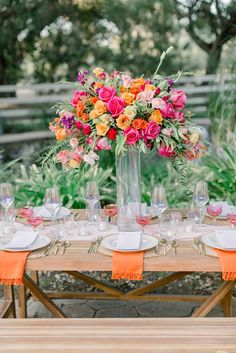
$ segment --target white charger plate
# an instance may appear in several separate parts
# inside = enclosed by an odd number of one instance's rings
[[[37,217],[42,216],[44,220],[52,220],[52,218],[47,210],[44,206],[38,206],[33,208],[33,213],[35,217]],[[69,209],[65,207],[61,207],[56,218],[57,219],[62,219],[60,218],[68,217],[70,215],[70,211]],[[47,214],[48,212],[48,216]]]
[[[4,251],[14,252],[31,251],[39,249],[44,247],[48,245],[51,241],[51,239],[45,236],[41,235],[37,237],[33,243],[26,247],[22,248],[7,248],[7,244],[12,240],[12,236],[8,236],[2,237],[0,239],[0,250],[6,250]]]
[[[133,252],[142,251],[150,249],[154,247],[158,244],[158,239],[157,239],[150,235],[144,234],[141,235],[140,248],[139,246],[139,249],[130,250],[132,249],[126,250],[121,250],[116,248],[117,246],[119,234],[115,234],[106,237],[102,240],[101,244],[104,248],[114,251],[112,250],[116,250],[120,252]]]
[[[231,251],[235,251],[236,249],[236,248],[224,248],[220,245],[218,241],[215,233],[210,233],[203,236],[202,235],[202,240],[204,244],[212,248],[214,248],[222,250]]]

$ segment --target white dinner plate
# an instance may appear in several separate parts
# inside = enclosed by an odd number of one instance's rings
[[[28,246],[24,248],[12,248],[8,249],[7,246],[8,243],[12,240],[12,236],[8,236],[2,237],[0,239],[0,250],[6,250],[4,251],[14,252],[31,251],[39,249],[44,247],[48,245],[51,241],[51,239],[45,236],[41,235],[39,236],[38,236],[34,242]]]
[[[120,252],[133,252],[142,251],[150,249],[154,247],[158,244],[158,239],[157,239],[152,236],[146,234],[142,234],[141,238],[140,245],[139,249],[131,250],[117,250],[117,246],[119,234],[115,234],[106,237],[102,239],[101,245],[105,248],[109,249],[110,250],[116,250]]]
[[[236,248],[223,248],[219,243],[217,239],[217,237],[215,233],[210,233],[203,236],[202,235],[202,240],[204,244],[212,248],[214,248],[222,250],[231,251],[235,251],[236,249]]]
[[[33,208],[33,213],[35,217],[43,217],[44,220],[52,220],[52,218],[48,210],[43,206],[38,206]],[[70,215],[70,211],[69,209],[65,207],[61,207],[56,218],[59,219],[66,217],[68,217]]]

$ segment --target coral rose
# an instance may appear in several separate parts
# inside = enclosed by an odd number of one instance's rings
[[[103,101],[99,100],[94,104],[94,108],[99,114],[100,115],[101,115],[107,111],[107,109],[106,105]]]
[[[81,118],[82,121],[85,122],[89,120],[89,117],[88,113],[83,113],[80,118]]]
[[[94,104],[98,101],[98,98],[96,97],[91,97],[90,100],[91,103]]]
[[[135,95],[131,93],[125,92],[121,94],[121,96],[124,100],[127,105],[131,105],[133,102],[135,98]]]
[[[123,99],[116,96],[109,101],[107,106],[108,110],[112,115],[114,117],[118,116],[119,115],[123,112],[125,105],[124,101]]]
[[[133,120],[132,123],[132,127],[139,130],[140,129],[145,129],[147,127],[148,123],[148,122],[141,118],[137,118]]]
[[[108,136],[110,140],[115,140],[118,133],[118,131],[116,129],[112,128],[108,131]]]
[[[108,103],[110,99],[114,97],[116,93],[116,90],[112,87],[102,87],[99,91],[99,99],[106,103]]]
[[[157,124],[161,125],[163,120],[163,117],[160,111],[161,110],[154,110],[149,118],[150,121],[154,121]]]
[[[170,98],[173,105],[176,109],[182,109],[184,108],[186,103],[187,97],[184,91],[180,90],[173,90],[172,89]]]
[[[100,136],[105,136],[109,129],[110,128],[106,125],[108,124],[101,123],[97,123],[96,125],[97,135]]]
[[[120,114],[116,121],[116,123],[117,127],[123,130],[124,130],[128,127],[129,127],[131,123],[131,119],[126,115],[124,114]]]
[[[127,137],[126,138],[126,143],[129,144],[134,144],[140,139],[140,135],[139,131],[133,128],[134,127],[130,127],[125,130],[124,129],[123,136]]]
[[[134,94],[136,96],[143,90],[139,87],[131,87],[130,89],[130,93]]]
[[[145,134],[146,139],[155,139],[158,135],[161,129],[159,125],[157,125],[154,121],[150,121],[152,122],[149,122],[147,127],[144,131],[144,136]]]
[[[137,78],[133,80],[132,87],[136,87],[143,86],[145,83],[146,82],[144,78]]]
[[[57,141],[64,141],[68,136],[68,135],[65,129],[58,126],[55,129],[55,136]]]
[[[84,111],[85,107],[85,106],[83,102],[79,100],[77,103],[76,108],[76,112],[78,117],[80,117]]]

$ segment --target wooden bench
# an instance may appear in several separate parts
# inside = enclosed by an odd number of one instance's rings
[[[205,353],[236,353],[236,319],[230,318],[167,318],[156,319],[150,318],[123,319],[115,318],[111,319],[97,318],[95,319],[9,319],[0,321],[0,352],[15,353],[19,352],[30,353],[39,353],[43,352],[52,353],[72,352],[81,353],[133,353]]]

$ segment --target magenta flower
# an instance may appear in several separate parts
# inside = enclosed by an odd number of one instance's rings
[[[110,99],[114,97],[116,93],[116,90],[112,87],[103,87],[99,89],[99,93],[98,95],[100,100],[101,100],[106,103],[107,103],[111,100]]]
[[[150,122],[149,122],[147,127],[144,131],[144,135],[146,139],[155,139],[158,135],[161,129],[162,128],[153,121],[152,121]]]
[[[167,158],[175,155],[175,151],[174,150],[171,146],[168,146],[164,144],[160,144],[160,148],[159,146],[158,151],[159,155],[164,157]]]
[[[112,147],[109,143],[108,139],[105,137],[100,139],[99,139],[96,144],[97,151],[98,150],[110,150]]]
[[[126,129],[123,132],[123,136],[127,137],[126,138],[126,143],[129,144],[134,144],[140,139],[140,135],[139,131],[133,128],[134,127],[130,127]]]
[[[176,109],[182,109],[184,108],[186,103],[187,97],[184,91],[180,90],[172,90],[171,93],[171,101],[173,105]]]
[[[125,103],[123,99],[116,96],[115,96],[111,99],[110,99],[107,105],[107,108],[109,112],[110,112],[113,117],[116,117],[122,113],[124,109],[125,105]]]

